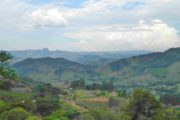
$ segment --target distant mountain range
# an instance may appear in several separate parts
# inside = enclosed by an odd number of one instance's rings
[[[136,51],[123,51],[105,52],[78,52],[60,51],[59,50],[53,51],[48,50],[50,49],[45,48],[44,49],[34,50],[15,51],[9,51],[14,57],[14,63],[24,60],[28,58],[41,58],[45,57],[60,58],[64,58],[71,61],[77,62],[81,64],[89,65],[93,65],[97,66],[105,64],[122,58],[125,58],[133,56],[145,54],[150,53],[150,51],[140,51],[142,50]]]
[[[163,52],[150,53],[145,55],[139,55],[131,57],[119,59],[109,63],[99,65],[99,67],[95,67],[92,65],[83,65],[79,63],[70,61],[63,58],[49,58],[51,57],[40,58],[26,59],[13,65],[17,72],[20,76],[27,77],[38,81],[53,82],[70,81],[78,79],[84,79],[91,82],[101,82],[104,80],[113,80],[115,84],[118,89],[126,89],[130,90],[138,87],[152,89],[158,92],[166,92],[180,91],[180,90],[176,90],[180,85],[180,48],[173,48]],[[90,55],[95,55],[95,53],[91,53]],[[100,54],[101,57],[106,54]],[[83,58],[88,60],[88,57]]]

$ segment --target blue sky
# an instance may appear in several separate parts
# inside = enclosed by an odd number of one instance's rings
[[[37,49],[44,48],[48,48],[53,50],[84,51],[109,51],[132,50],[145,50],[162,51],[172,47],[180,47],[180,41],[179,33],[180,29],[180,14],[179,16],[180,8],[180,0],[106,0],[0,0],[0,49],[11,50]]]
[[[51,4],[51,3],[54,4],[52,3],[59,4],[63,4],[65,6],[73,8],[76,8],[81,6],[85,0],[25,0],[23,1],[27,2],[31,4],[38,5]]]

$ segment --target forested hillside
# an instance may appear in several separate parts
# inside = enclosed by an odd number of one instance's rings
[[[89,83],[95,82],[96,83],[100,83],[106,81],[112,80],[115,84],[116,89],[126,90],[130,91],[137,88],[145,88],[153,91],[159,94],[176,93],[180,92],[177,88],[180,86],[179,77],[180,69],[180,48],[173,48],[164,52],[154,53],[126,58],[118,60],[114,62],[109,63],[105,65],[102,65],[97,68],[92,65],[84,65],[61,58],[51,58],[47,57],[45,58],[27,59],[13,65],[14,69],[16,70],[18,75],[30,79],[34,79],[35,81],[54,82],[54,83],[59,82],[67,82],[76,80],[83,79]]]
[[[126,120],[179,120],[180,113],[178,105],[180,103],[173,104],[170,100],[170,104],[169,101],[168,96],[164,96],[159,100],[156,95],[146,91],[142,89],[137,89],[128,94],[126,91],[117,90],[113,88],[114,85],[113,82],[103,83],[101,88],[93,88],[86,86],[86,82],[83,80],[72,82],[71,85],[66,88],[61,87],[56,85],[56,86],[46,83],[34,81],[25,80],[18,76],[15,72],[10,66],[10,62],[12,58],[7,52],[1,51],[0,54],[0,116],[0,120],[121,120],[119,119]],[[64,65],[69,65],[70,63],[65,60],[61,59],[64,63]],[[83,67],[81,65],[72,63],[71,64],[76,66]],[[177,100],[174,97],[173,100]],[[25,64],[26,66],[28,62]]]

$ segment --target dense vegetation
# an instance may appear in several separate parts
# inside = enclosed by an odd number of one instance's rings
[[[157,93],[158,95],[169,94],[179,94],[180,92],[179,85],[180,87],[180,83],[179,79],[180,77],[179,71],[180,73],[180,48],[174,48],[168,50],[164,52],[154,53],[127,58],[122,59],[100,66],[97,68],[93,66],[84,65],[61,58],[52,58],[46,57],[48,58],[27,59],[23,61],[17,63],[13,65],[14,68],[19,76],[35,80],[33,81],[49,82],[55,84],[59,84],[68,83],[72,81],[76,81],[82,79],[86,81],[89,85],[90,89],[93,89],[92,82],[97,87],[103,83],[103,82],[107,82],[111,80],[113,81],[116,89],[124,90],[130,92],[131,92],[135,89],[140,88],[144,89],[144,88]]]
[[[78,80],[71,81],[66,83],[66,89],[58,84],[52,84],[22,79],[20,79],[10,67],[9,63],[12,57],[5,51],[1,51],[0,54],[1,71],[0,76],[0,120],[179,120],[180,118],[179,98],[179,94],[164,94],[159,96],[158,94],[153,94],[143,89],[138,89],[131,91],[120,89],[115,88],[116,84],[113,80],[104,81],[102,82],[90,82],[82,78]],[[174,100],[170,100],[171,97]]]

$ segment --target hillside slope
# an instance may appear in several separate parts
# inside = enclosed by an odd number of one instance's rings
[[[53,82],[57,83],[57,82],[77,80],[82,78],[86,80],[91,83],[94,82],[101,82],[105,80],[114,80],[116,88],[130,90],[138,87],[152,89],[159,92],[169,92],[178,91],[177,88],[180,84],[180,48],[173,48],[164,52],[152,53],[150,54],[137,56],[118,60],[105,65],[101,66],[97,69],[91,66],[84,65],[61,58],[49,58],[51,57],[32,59],[27,59],[21,62],[14,64],[13,67],[17,70],[18,75],[32,79],[36,81],[40,81],[52,83]]]
[[[53,58],[47,57],[45,58],[40,58],[34,59],[30,58],[23,61],[17,63],[13,65],[14,69],[16,70],[17,74],[23,77],[25,77],[38,81],[50,82],[54,82],[66,80],[78,79],[82,77],[86,77],[91,74],[96,74],[88,68],[88,67],[75,62],[72,62],[62,58]]]
[[[173,48],[161,53],[154,53],[145,55],[137,56],[125,59],[123,59],[113,62],[102,67],[97,71],[103,75],[112,77],[116,79],[116,85],[120,88],[124,88],[145,87],[158,89],[162,89],[163,86],[167,88],[171,91],[175,89],[176,85],[180,84],[180,48]]]

